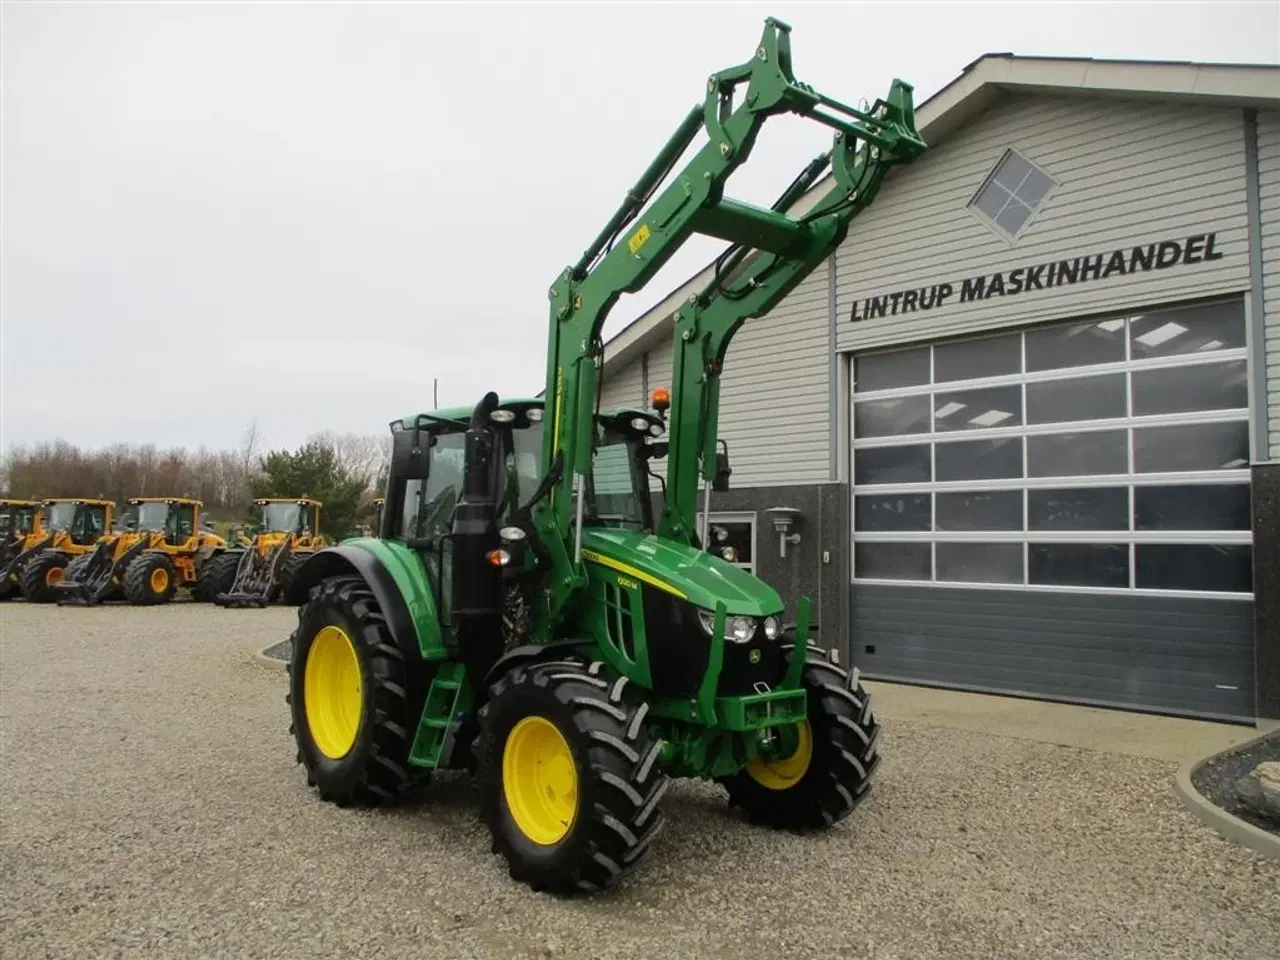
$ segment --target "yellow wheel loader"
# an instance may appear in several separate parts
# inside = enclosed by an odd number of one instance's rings
[[[316,551],[330,544],[319,532],[322,503],[306,497],[290,499],[260,499],[253,501],[261,514],[261,521],[248,547],[242,549],[232,547],[213,558],[208,565],[209,589],[216,605],[235,608],[260,608],[274,602],[284,594],[302,563]]]
[[[211,521],[201,522],[202,501],[178,497],[141,497],[128,499],[128,509],[122,519],[122,531],[102,540],[94,551],[71,562],[57,590],[59,604],[85,605],[122,598],[135,605],[156,605],[170,602],[181,587],[189,589],[194,599],[210,599],[201,593],[201,578],[211,559],[227,548],[226,541],[211,531]]]
[[[23,550],[31,536],[38,533],[40,500],[0,499],[0,571],[7,571],[9,565]],[[0,600],[9,600],[20,593],[20,586],[6,576],[0,582]]]
[[[56,587],[64,578],[68,567],[73,561],[94,551],[101,540],[109,540],[114,536],[110,531],[115,503],[110,500],[70,498],[52,498],[42,501],[33,523],[32,531],[6,566],[0,584],[0,589],[11,594],[16,586],[27,601],[38,603],[53,603],[57,598]]]

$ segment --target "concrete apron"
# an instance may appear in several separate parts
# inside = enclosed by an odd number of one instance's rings
[[[923,687],[877,681],[864,681],[878,719],[905,721],[1109,753],[1160,760],[1181,765],[1255,738],[1259,732],[1253,727],[1043,701]]]

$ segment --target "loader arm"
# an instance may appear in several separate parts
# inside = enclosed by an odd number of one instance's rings
[[[532,521],[554,564],[540,617],[553,621],[586,578],[580,556],[582,499],[573,497],[592,467],[595,403],[602,352],[601,331],[607,315],[622,294],[639,291],[694,233],[730,241],[715,283],[682,311],[678,323],[670,471],[693,495],[678,494],[662,528],[685,532],[696,495],[698,450],[714,449],[718,380],[705,374],[719,365],[732,334],[745,319],[765,313],[822,261],[843,237],[852,216],[866,205],[863,189],[873,194],[888,167],[911,159],[926,149],[915,130],[911,86],[895,79],[888,98],[864,112],[824,96],[793,78],[789,25],[769,17],[752,60],[710,76],[704,101],[694,107],[575,266],[566,268],[551,286],[545,399],[543,463],[552,482],[548,496],[535,505]],[[766,209],[724,197],[725,181],[748,158],[765,120],[787,112],[807,116],[835,130],[832,152],[810,165],[772,208]],[[814,210],[796,219],[785,212],[831,166],[836,185]],[[708,139],[660,194],[654,195],[700,132]],[[738,285],[726,295],[722,284],[736,273]],[[713,419],[709,431],[696,421],[708,411]],[[735,106],[735,92],[745,83],[745,94]]]

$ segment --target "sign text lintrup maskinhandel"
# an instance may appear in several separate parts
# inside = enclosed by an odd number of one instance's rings
[[[1167,240],[1066,259],[1060,259],[955,281],[902,290],[855,300],[851,307],[850,320],[855,322],[938,308],[953,300],[964,303],[1075,284],[1117,276],[1223,259],[1223,253],[1215,248],[1216,232],[1174,240]]]

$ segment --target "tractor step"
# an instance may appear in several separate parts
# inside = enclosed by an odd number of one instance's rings
[[[463,665],[456,662],[446,662],[441,665],[428,694],[410,754],[410,762],[417,766],[433,769],[448,762],[454,743],[454,737],[460,724],[458,712],[469,710],[471,697]]]

